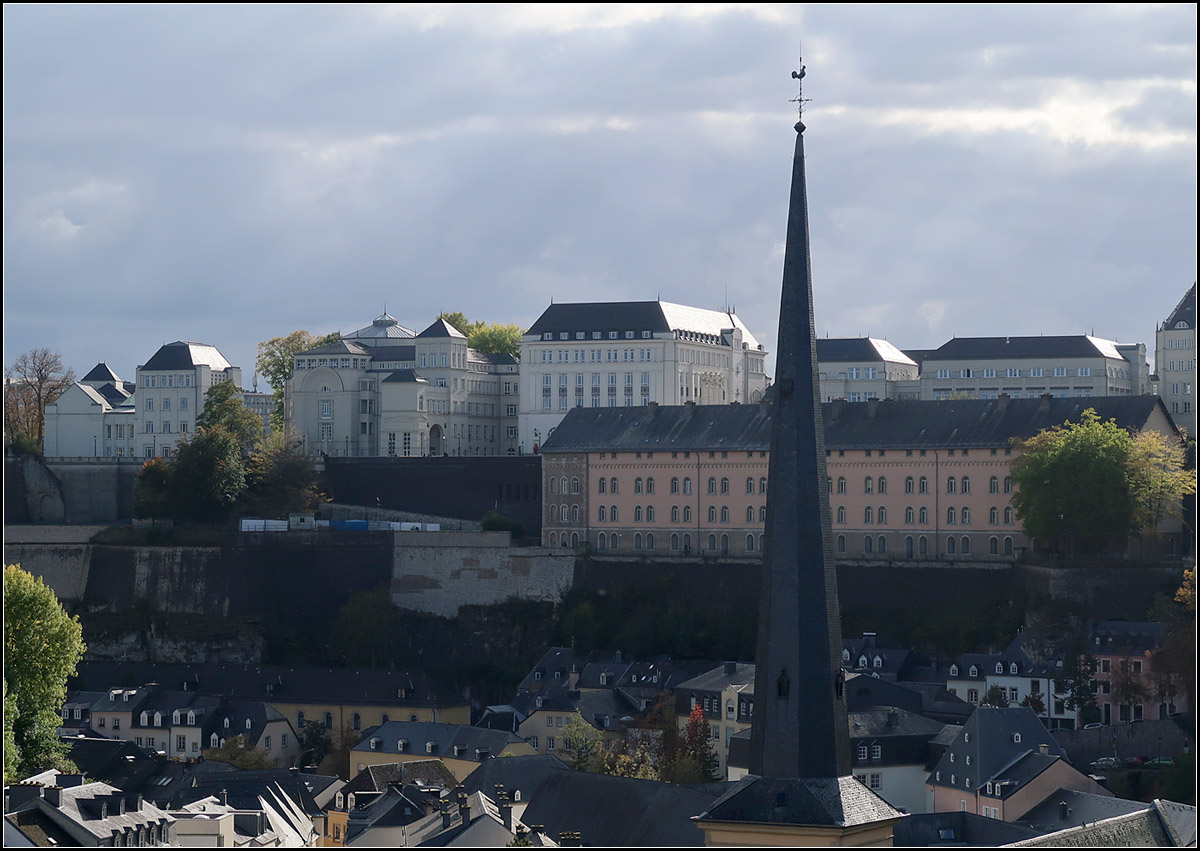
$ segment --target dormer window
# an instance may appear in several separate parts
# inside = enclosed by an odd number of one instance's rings
[[[148,726],[149,721],[149,717],[147,712],[143,711],[140,715],[140,726]]]
[[[864,655],[859,657],[858,662],[858,667],[866,667],[868,663],[867,657]]]
[[[842,656],[844,662],[849,662],[851,655],[849,649],[844,649]]]
[[[432,741],[426,741],[426,753],[431,754],[435,752],[436,748],[436,743]]]
[[[219,739],[218,740],[218,736],[215,732],[210,735],[210,748],[217,748]]]
[[[196,717],[194,711],[189,711],[187,717],[187,724],[190,726],[194,726],[196,722]]]
[[[175,710],[172,715],[172,724],[177,725],[181,723],[181,716],[178,710]]]
[[[1021,733],[1017,732],[1013,734],[1013,743],[1021,743]]]
[[[223,721],[223,726],[226,730],[230,728],[230,719],[226,716]]]
[[[1017,663],[1013,662],[1014,663],[1010,663],[1010,674],[1015,675],[1018,673],[1018,667]]]
[[[969,743],[970,739],[970,734],[968,733],[964,733],[964,743]]]
[[[336,795],[336,807],[341,810],[344,806],[344,796],[342,792],[338,792]]]
[[[535,680],[540,680],[542,676],[540,671],[535,671],[534,676]]]
[[[998,674],[1003,674],[1003,664],[999,662],[996,663],[996,668],[995,672]]]
[[[978,676],[978,668],[975,666],[973,664],[969,670],[969,675],[973,678]]]
[[[561,673],[560,671],[556,671],[554,675],[555,680],[556,679],[560,679],[561,677]]]
[[[248,730],[252,729],[252,719],[246,717],[245,722],[245,729]]]
[[[950,669],[950,675],[956,678],[959,674],[959,670],[957,665],[952,665]]]
[[[873,667],[878,669],[882,667],[883,661],[880,656],[876,656],[873,661]]]

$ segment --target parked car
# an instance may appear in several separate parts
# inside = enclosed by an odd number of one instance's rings
[[[1175,765],[1175,763],[1172,757],[1161,756],[1150,759],[1145,763],[1146,767],[1152,768],[1169,767]]]
[[[1101,723],[1097,722],[1095,723],[1089,723],[1082,728],[1086,730],[1095,729],[1099,729],[1105,726]]]
[[[1114,757],[1102,757],[1089,764],[1089,768],[1093,770],[1115,769],[1120,768],[1122,764],[1121,760]]]
[[[1123,763],[1129,767],[1140,767],[1144,762],[1144,758],[1139,756],[1126,758]]]

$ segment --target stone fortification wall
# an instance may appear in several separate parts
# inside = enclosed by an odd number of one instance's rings
[[[35,456],[5,459],[5,523],[104,523],[131,518],[133,511],[133,494],[137,476],[142,468],[142,460],[133,458],[56,458],[42,459]]]
[[[1193,744],[1188,736],[1175,720],[1167,719],[1115,725],[1091,729],[1057,731],[1053,734],[1055,739],[1066,751],[1071,762],[1086,773],[1088,764],[1102,757],[1115,757],[1122,760],[1138,758],[1151,759],[1160,756],[1178,758],[1190,750]]]
[[[500,603],[512,597],[530,600],[557,601],[571,588],[576,557],[571,552],[509,546],[510,535],[506,532],[396,532],[395,536],[392,589],[392,600],[401,607],[453,618],[462,606]]]

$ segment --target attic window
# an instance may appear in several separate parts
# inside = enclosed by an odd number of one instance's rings
[[[996,674],[1003,674],[1003,664],[1000,662],[996,662]]]
[[[956,677],[960,674],[957,665],[952,665],[950,669],[950,676]]]
[[[554,678],[556,679],[560,679],[561,677],[561,672],[559,671],[555,671]]]
[[[972,677],[978,677],[978,669],[976,666],[972,665],[969,671],[969,675]]]
[[[1010,664],[1010,674],[1014,675],[1018,673],[1018,664],[1014,662]]]
[[[1017,732],[1013,734],[1013,743],[1021,743],[1021,733]]]

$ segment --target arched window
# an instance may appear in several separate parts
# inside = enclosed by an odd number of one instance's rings
[[[579,479],[576,477],[572,477],[571,482],[571,493],[574,494],[579,493]]]
[[[549,547],[556,547],[558,539],[556,531],[549,534]]]
[[[869,524],[873,522],[873,508],[870,506],[866,506],[864,509],[864,523]]]
[[[750,495],[754,494],[754,478],[749,476],[746,480],[746,494]]]
[[[999,489],[999,482],[998,477],[992,476],[989,480],[989,493],[994,494],[998,493]]]
[[[713,533],[708,536],[708,548],[711,552],[716,550],[716,537]]]
[[[552,477],[551,477],[549,481],[549,493],[554,494],[558,492],[558,480]]]
[[[637,505],[634,509],[634,522],[642,522],[642,517],[643,511],[641,505]]]
[[[729,494],[729,482],[728,478],[722,477],[720,484],[720,494]]]
[[[999,542],[997,536],[991,536],[989,539],[989,555],[999,555]]]
[[[579,504],[573,504],[571,508],[571,520],[574,522],[578,522],[579,518]]]
[[[919,523],[923,525],[927,525],[929,521],[928,516],[928,507],[921,507],[919,511]]]
[[[911,475],[905,478],[905,494],[912,494],[914,491],[914,479]]]
[[[565,548],[568,546],[567,533],[563,532],[560,538],[560,547]]]
[[[614,505],[610,507],[610,522],[618,522],[618,507]]]
[[[605,533],[599,533],[598,540],[597,544],[598,548],[602,550],[607,548],[607,537]]]
[[[643,481],[641,477],[636,477],[634,485],[634,493],[639,494],[643,493]]]
[[[297,721],[296,730],[302,730],[305,725],[305,712],[301,710],[297,712]]]
[[[650,533],[646,535],[646,549],[650,550],[654,550],[654,534]]]
[[[670,541],[670,547],[672,551],[677,551],[679,548],[679,538],[678,534],[672,534]]]
[[[653,477],[648,477],[646,481],[646,493],[651,495],[655,494],[654,481]]]
[[[846,540],[844,535],[839,535],[837,538],[837,553],[846,553]]]
[[[914,510],[912,506],[908,506],[905,510],[905,523],[911,525],[914,521]]]
[[[692,522],[692,511],[690,505],[685,505],[683,508],[683,522]]]
[[[252,729],[252,719],[248,717],[245,720],[245,729],[248,730]]]
[[[880,476],[878,480],[878,493],[883,494],[887,494],[887,482],[886,477]]]
[[[767,485],[768,481],[766,477],[761,477],[759,483],[760,487],[759,490],[760,494],[767,495]]]
[[[685,477],[683,482],[684,490],[683,492],[686,494],[692,494],[692,485],[690,477]]]
[[[1012,493],[1012,481],[1011,477],[1007,476],[1004,479],[1003,489],[1005,494]]]
[[[729,511],[728,506],[722,506],[720,513],[720,522],[725,523],[729,523]]]
[[[919,480],[919,485],[918,492],[921,494],[928,494],[928,480],[926,476],[921,476]]]
[[[1013,513],[1011,507],[1005,507],[1004,512],[1004,525],[1011,525],[1013,522]]]
[[[562,477],[560,481],[560,492],[564,494],[568,492],[568,481],[566,477]]]
[[[707,488],[708,488],[707,492],[710,494],[716,494],[716,481],[715,477],[711,477],[708,479]]]
[[[360,713],[354,713],[352,717],[352,726],[354,730],[361,730],[361,717]]]
[[[864,493],[869,494],[873,493],[874,487],[874,482],[872,478],[868,476],[864,480]]]
[[[670,484],[670,494],[679,494],[679,479],[676,477],[672,477]]]
[[[613,495],[618,493],[618,481],[616,477],[612,477],[610,480],[610,491]]]
[[[646,508],[646,521],[652,523],[655,519],[655,507],[652,505],[648,505]]]
[[[1014,551],[1013,548],[1013,538],[1005,536],[1004,541],[1004,555],[1008,556],[1012,556]]]
[[[753,534],[747,534],[746,537],[746,543],[745,547],[747,552],[753,552],[755,549],[755,539]]]
[[[568,522],[568,506],[564,504],[561,507],[560,518],[562,522]]]
[[[863,542],[863,550],[865,554],[871,554],[873,551],[873,540],[869,535],[864,537]]]
[[[886,536],[878,536],[877,545],[877,551],[882,554],[887,552],[886,540]]]
[[[715,523],[717,518],[717,511],[715,506],[709,506],[708,511],[708,521],[711,523]]]
[[[680,518],[679,505],[673,505],[671,509],[671,522],[679,522]]]
[[[880,506],[877,511],[877,520],[878,524],[883,525],[887,523],[886,514],[886,507]]]
[[[760,522],[766,522],[767,516],[767,509],[766,505],[764,505],[759,507],[759,518]]]
[[[914,554],[914,538],[910,535],[905,537],[905,554],[907,558],[912,558]]]
[[[956,523],[956,509],[952,506],[947,508],[946,522],[949,526]]]
[[[928,555],[928,541],[926,536],[920,536],[918,543],[918,554],[922,556]]]
[[[846,511],[844,506],[838,506],[837,511],[837,523],[846,523]]]
[[[634,549],[638,550],[642,550],[642,536],[640,533],[636,533],[634,539]]]
[[[956,482],[955,477],[951,476],[947,478],[946,487],[946,494],[956,493]]]
[[[746,511],[746,523],[754,523],[754,506],[747,506]]]
[[[961,539],[960,554],[967,555],[971,554],[970,538],[964,535]]]
[[[999,521],[999,511],[997,507],[993,506],[989,510],[989,523],[992,525],[997,525]]]
[[[606,493],[607,481],[605,478],[602,477],[598,479],[598,493],[602,494]]]
[[[607,518],[607,510],[606,506],[602,505],[598,507],[598,522],[605,522]]]
[[[956,548],[956,539],[952,536],[948,536],[946,544],[946,553],[951,555],[955,554]]]
[[[844,477],[839,477],[837,483],[837,493],[842,494],[846,493],[846,481]]]
[[[961,492],[964,494],[970,494],[970,480],[968,476],[963,476],[961,480]]]
[[[572,533],[571,538],[571,547],[579,547],[579,533]]]
[[[961,523],[965,525],[970,524],[970,509],[968,506],[964,506],[961,508],[960,515]]]
[[[728,555],[729,551],[729,539],[727,534],[723,534],[721,537],[721,551],[722,555]]]

